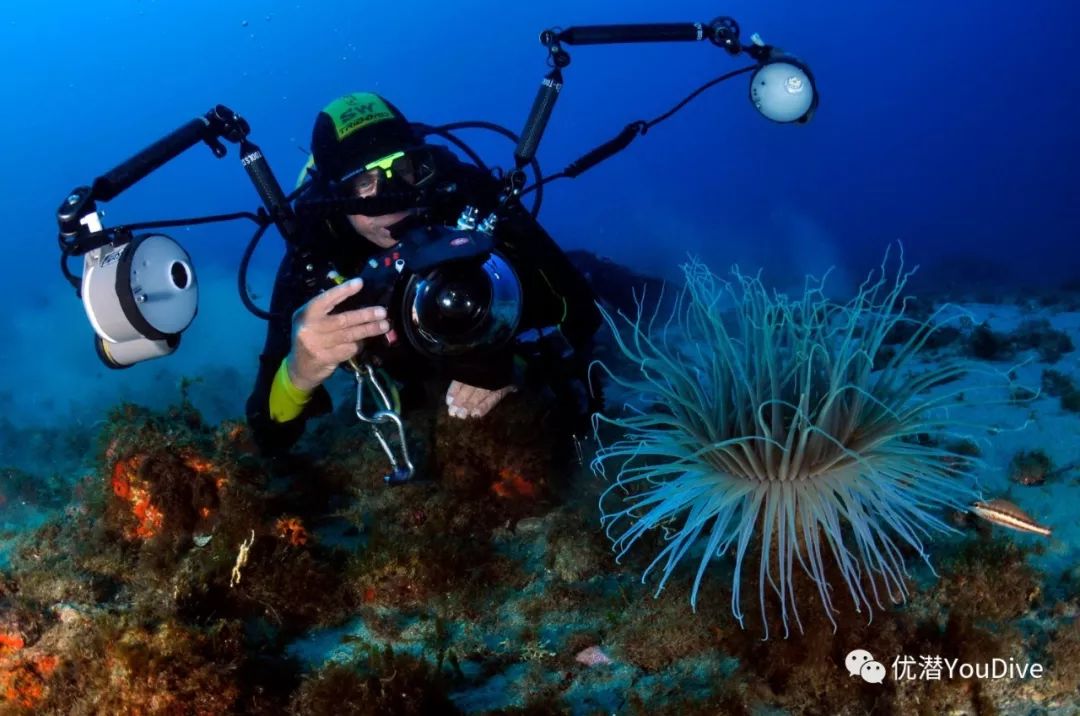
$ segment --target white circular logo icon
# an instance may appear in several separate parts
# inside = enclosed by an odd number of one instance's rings
[[[856,649],[847,654],[845,660],[845,664],[850,676],[860,676],[862,667],[868,662],[873,662],[873,657],[868,651],[860,649]]]
[[[857,649],[848,653],[845,659],[845,666],[851,676],[858,676],[868,683],[880,684],[884,681],[886,670],[883,664],[875,660],[870,652],[862,649]]]
[[[860,671],[860,676],[868,683],[880,684],[884,681],[886,670],[882,663],[875,661],[868,661],[862,667]]]

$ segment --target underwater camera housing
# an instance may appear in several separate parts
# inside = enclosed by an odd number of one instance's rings
[[[503,346],[513,338],[521,319],[523,294],[520,280],[509,262],[497,251],[493,231],[496,219],[494,214],[478,224],[476,211],[466,206],[456,227],[438,225],[415,227],[404,233],[398,245],[370,258],[359,275],[364,282],[362,290],[336,306],[332,314],[372,305],[386,305],[392,329],[385,337],[385,346],[396,346],[402,333],[409,347],[425,358],[434,361],[449,361],[464,355],[474,356]]]

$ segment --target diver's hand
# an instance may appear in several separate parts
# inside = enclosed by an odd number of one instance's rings
[[[448,411],[451,417],[463,418],[472,417],[477,418],[485,415],[508,394],[517,390],[513,384],[494,390],[489,390],[467,385],[455,380],[450,384],[446,396]]]
[[[359,352],[365,339],[388,333],[390,328],[385,308],[381,306],[367,307],[331,315],[330,311],[343,301],[361,290],[364,282],[360,279],[354,279],[321,293],[295,312],[292,321],[292,348],[288,358],[289,377],[298,389],[309,392],[321,384],[332,374],[339,364],[351,358]]]

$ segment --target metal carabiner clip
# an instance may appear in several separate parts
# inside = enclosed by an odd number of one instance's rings
[[[408,482],[414,477],[415,469],[410,457],[402,418],[394,409],[384,389],[369,363],[358,364],[351,362],[357,383],[357,393],[355,411],[358,419],[371,425],[373,431],[388,458],[393,472],[384,476],[384,481],[390,485],[398,485]],[[397,428],[402,460],[399,462],[392,448],[378,426],[391,421]],[[383,407],[368,416],[363,409],[365,383],[370,383]]]

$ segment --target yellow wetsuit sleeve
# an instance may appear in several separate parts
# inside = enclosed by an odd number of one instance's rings
[[[312,394],[296,387],[291,380],[288,373],[287,358],[282,361],[273,381],[269,397],[269,410],[271,418],[274,422],[283,423],[293,420],[300,415],[304,406],[311,398]]]

